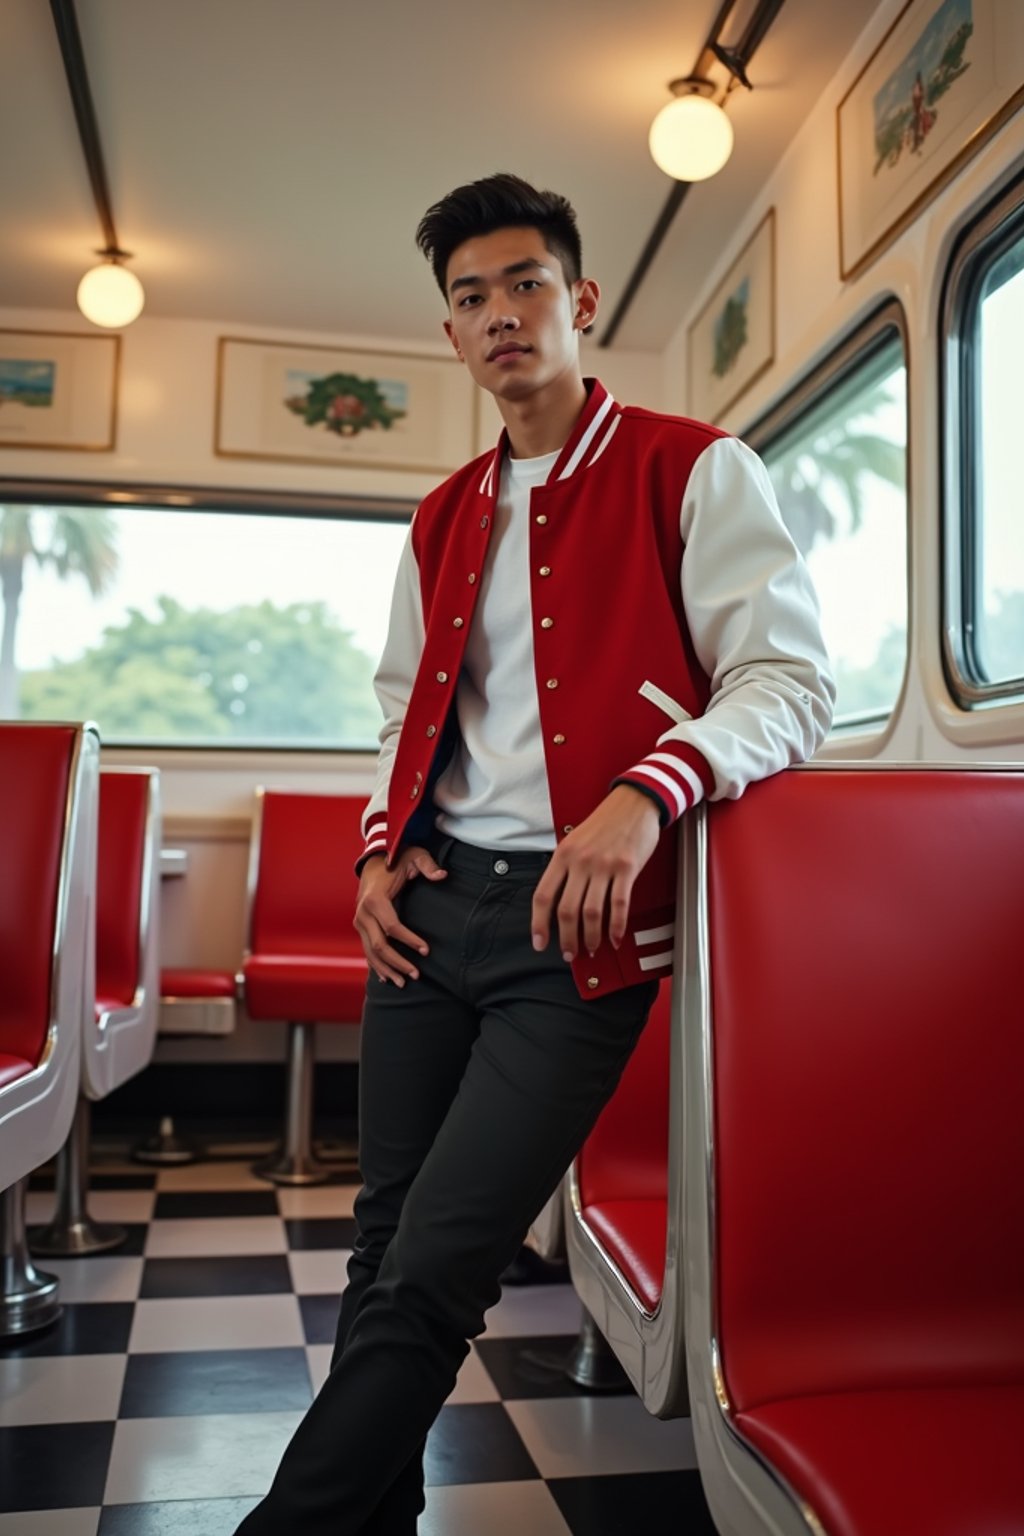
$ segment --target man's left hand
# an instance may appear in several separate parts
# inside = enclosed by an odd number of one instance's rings
[[[635,880],[654,852],[660,832],[658,805],[644,793],[626,784],[616,786],[594,811],[559,844],[535,891],[530,925],[534,949],[543,950],[549,942],[552,913],[556,916],[561,953],[568,962],[576,958],[580,944],[581,921],[583,946],[591,955],[599,947],[606,922],[608,937],[613,947],[618,948],[626,932],[631,893]]]

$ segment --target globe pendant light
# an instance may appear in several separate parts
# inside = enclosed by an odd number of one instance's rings
[[[732,126],[724,110],[711,99],[715,88],[711,82],[691,77],[670,82],[675,99],[662,108],[651,125],[649,143],[651,155],[661,170],[678,181],[695,182],[709,178],[723,168],[731,153],[734,139]]]
[[[130,324],[141,313],[145,297],[143,287],[137,276],[120,263],[124,253],[108,256],[103,262],[87,271],[78,285],[77,294],[78,305],[85,318],[100,327],[117,328]]]

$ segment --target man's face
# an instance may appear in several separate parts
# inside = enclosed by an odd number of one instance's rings
[[[598,295],[596,284],[586,278],[568,286],[559,258],[548,250],[538,229],[512,226],[464,242],[450,256],[446,277],[450,317],[445,323],[446,333],[477,384],[500,399],[523,399],[565,375],[578,373],[578,332],[595,318]]]

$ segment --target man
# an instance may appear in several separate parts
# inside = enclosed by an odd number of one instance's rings
[[[599,287],[582,273],[579,234],[567,201],[500,174],[458,189],[428,211],[417,233],[449,307],[444,330],[477,384],[494,395],[506,427],[499,444],[428,496],[416,514],[398,573],[389,636],[375,683],[385,717],[375,788],[367,809],[356,922],[370,966],[361,1055],[359,1229],[329,1378],[286,1452],[270,1494],[239,1529],[246,1536],[413,1536],[422,1502],[422,1444],[532,1218],[552,1193],[616,1083],[672,959],[675,822],[703,796],[723,798],[813,752],[829,728],[833,694],[808,575],[779,517],[765,469],[748,448],[710,426],[627,408],[581,374],[578,339],[596,317]]]

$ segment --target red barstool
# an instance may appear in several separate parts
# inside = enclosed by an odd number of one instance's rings
[[[299,1185],[324,1182],[331,1169],[315,1157],[312,1144],[314,1024],[355,1024],[360,1021],[368,967],[353,926],[357,888],[354,866],[363,846],[360,825],[363,800],[348,796],[259,789],[250,857],[248,937],[242,972],[246,1005],[250,1018],[287,1021],[289,1032],[285,1122],[282,1147],[254,1171],[278,1184]]]

